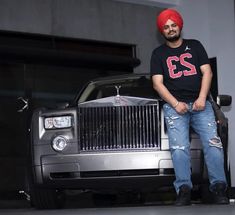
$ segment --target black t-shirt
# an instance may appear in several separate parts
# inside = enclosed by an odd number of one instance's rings
[[[164,44],[157,48],[153,50],[151,61],[151,75],[161,74],[163,77],[164,84],[170,92],[176,99],[180,101],[189,102],[193,101],[198,98],[201,86],[202,72],[201,74],[200,66],[205,64],[209,64],[209,60],[206,52],[204,48],[200,42],[196,40],[188,40],[184,39],[182,45],[177,48],[172,48]]]

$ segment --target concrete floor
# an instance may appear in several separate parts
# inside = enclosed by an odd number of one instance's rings
[[[94,204],[94,200],[88,192],[87,194],[80,196],[75,195],[69,198],[66,204],[64,209],[54,210],[37,210],[31,207],[28,201],[22,198],[14,199],[0,199],[0,214],[7,215],[7,214],[12,215],[42,215],[85,215],[171,215],[169,214],[178,215],[231,215],[235,215],[235,203],[233,199],[229,205],[216,205],[202,204],[194,200],[192,206],[178,207],[174,206],[172,201],[165,202],[154,201],[150,198],[143,202],[133,201],[126,201],[126,199],[122,197],[121,200],[117,201],[113,203],[102,201],[101,202],[102,198]]]
[[[181,207],[177,207],[170,205],[150,205],[152,206],[146,205],[135,206],[121,207],[114,207],[80,208],[68,208],[57,210],[36,210],[32,208],[28,207],[21,208],[19,207],[0,209],[0,214],[8,215],[42,215],[40,214],[47,215],[105,215],[168,215],[172,214],[177,215],[235,215],[235,206],[233,202],[229,205],[225,205],[221,206],[217,205],[203,205],[197,204],[189,206]]]

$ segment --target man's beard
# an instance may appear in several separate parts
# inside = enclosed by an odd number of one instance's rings
[[[180,32],[179,34],[174,35],[173,37],[169,37],[165,36],[163,37],[169,42],[173,42],[178,41],[181,36]]]

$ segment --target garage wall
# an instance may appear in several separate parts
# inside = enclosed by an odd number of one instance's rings
[[[108,0],[19,0],[0,0],[0,30],[27,32],[61,36],[114,42],[123,43],[137,44],[137,57],[141,58],[142,64],[134,71],[139,72],[149,72],[149,60],[153,47],[157,46],[155,27],[155,16],[159,10],[158,8],[149,6],[136,5]]]

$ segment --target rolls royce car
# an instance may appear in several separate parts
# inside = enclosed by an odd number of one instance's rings
[[[89,82],[78,94],[71,104],[64,104],[55,109],[41,108],[34,111],[31,123],[31,174],[30,193],[32,205],[40,209],[62,207],[65,200],[64,196],[65,190],[79,190],[104,191],[109,190],[114,191],[144,189],[155,189],[166,186],[171,186],[174,179],[174,173],[162,108],[162,101],[152,87],[151,78],[149,74],[129,74],[98,79]],[[195,133],[191,130],[191,147],[192,179],[195,184],[200,185],[207,183],[207,175],[199,138]],[[227,106],[231,104],[231,97],[227,95],[218,95],[216,100],[211,95],[211,100],[217,117],[218,131],[224,146],[225,159],[227,158],[228,138],[228,120],[221,110],[220,106]],[[229,172],[229,163],[225,160],[226,171]]]

